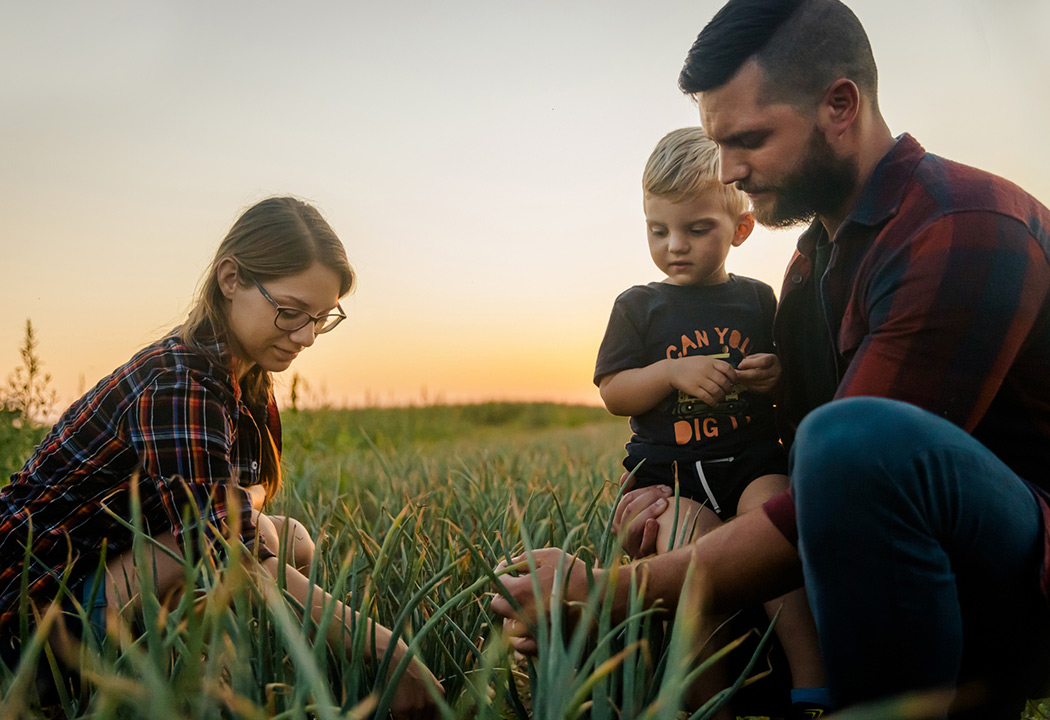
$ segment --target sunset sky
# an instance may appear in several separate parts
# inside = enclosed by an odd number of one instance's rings
[[[233,220],[245,207],[271,194],[294,194],[316,204],[339,233],[360,276],[360,289],[343,303],[350,319],[303,354],[292,369],[308,381],[311,400],[339,405],[506,399],[600,402],[590,374],[613,299],[623,288],[660,278],[647,253],[639,187],[641,169],[655,142],[670,129],[698,123],[696,108],[675,86],[685,52],[722,0],[347,2],[62,1],[0,3],[0,303],[0,383],[14,370],[26,318],[33,319],[43,360],[63,405],[184,318],[202,271]],[[1042,0],[859,0],[849,3],[868,30],[880,70],[881,106],[893,133],[911,132],[931,151],[999,173],[1050,203],[1050,3]],[[758,232],[729,258],[729,270],[762,279],[776,287],[798,231]]]

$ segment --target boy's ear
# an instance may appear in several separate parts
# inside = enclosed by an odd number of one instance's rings
[[[222,259],[219,263],[216,269],[216,277],[220,290],[227,299],[231,299],[239,283],[238,263],[232,258],[228,257]]]
[[[749,212],[745,212],[739,218],[737,222],[734,235],[732,241],[732,246],[737,247],[741,245],[750,235],[754,229],[755,221],[754,216]]]

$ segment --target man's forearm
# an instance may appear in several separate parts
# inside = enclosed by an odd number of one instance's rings
[[[704,536],[694,543],[675,551],[641,560],[619,569],[616,575],[613,616],[621,621],[627,615],[632,575],[646,583],[645,604],[650,607],[658,604],[671,610],[677,608],[688,575],[694,602],[699,602],[697,609],[712,613],[725,613],[774,598],[802,585],[801,563],[796,549],[773,524],[762,509],[756,509],[729,522]],[[603,582],[611,571],[600,571],[598,579]]]

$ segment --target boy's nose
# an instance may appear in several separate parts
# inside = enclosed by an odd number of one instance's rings
[[[668,248],[671,252],[678,253],[689,251],[689,243],[682,233],[672,232],[668,238]]]

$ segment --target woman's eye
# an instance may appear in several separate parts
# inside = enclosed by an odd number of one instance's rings
[[[309,317],[306,313],[301,311],[288,309],[281,309],[279,312],[279,319],[282,321],[290,324],[295,323],[305,323]]]

